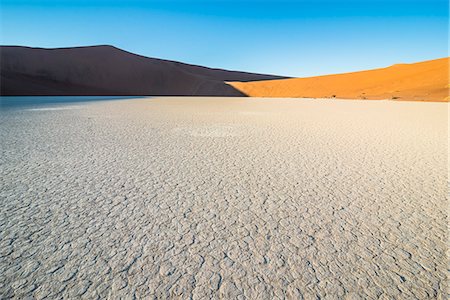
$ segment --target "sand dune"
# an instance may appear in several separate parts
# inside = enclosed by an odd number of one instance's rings
[[[385,99],[427,101],[448,101],[449,89],[449,58],[443,58],[411,64],[398,64],[386,68],[357,72],[314,77],[252,82],[235,82],[229,83],[248,96],[259,97],[300,97],[327,98],[331,97],[355,99]]]
[[[49,49],[8,46],[2,46],[0,50],[1,60],[1,95],[8,95],[175,95],[228,96],[242,96],[243,94],[223,81],[243,81],[282,78],[277,76],[214,69],[171,61],[145,57],[124,51],[111,46],[101,46]]]
[[[214,69],[172,61],[150,58],[138,55],[110,46],[98,46],[50,49],[8,46],[1,46],[0,53],[1,95],[130,95],[227,96],[278,97],[344,98],[353,99],[384,99],[430,101],[447,101],[449,91],[448,58],[434,60],[411,64],[400,64],[385,68],[358,72],[305,78],[289,78],[278,76]]]

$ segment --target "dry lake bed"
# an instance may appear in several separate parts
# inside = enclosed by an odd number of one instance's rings
[[[0,111],[0,298],[71,299],[77,298],[142,299],[447,299],[448,126],[448,103],[227,98],[143,98],[125,100],[46,104],[5,108]]]

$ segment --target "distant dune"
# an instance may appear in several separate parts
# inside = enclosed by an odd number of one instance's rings
[[[239,91],[224,82],[227,81],[250,81],[287,78],[285,77],[214,69],[172,61],[150,58],[130,53],[111,46],[99,46],[49,49],[11,46],[0,46],[1,95],[134,95],[229,96],[245,96]]]
[[[232,86],[249,96],[256,97],[300,97],[323,98],[372,99],[384,99],[426,101],[449,101],[449,58],[433,60],[410,64],[399,64],[384,68],[358,72],[313,77],[253,82],[230,82]]]

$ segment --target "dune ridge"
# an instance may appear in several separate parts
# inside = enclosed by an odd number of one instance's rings
[[[318,98],[364,99],[373,100],[385,99],[419,101],[449,101],[449,58],[443,58],[410,64],[397,64],[389,67],[371,70],[347,73],[304,78],[298,78],[253,82],[228,82],[234,87],[246,95],[253,97],[285,97]]]
[[[0,46],[1,95],[12,95],[35,96],[51,95],[108,96],[112,95],[161,96],[245,96],[240,92],[223,81],[248,81],[287,78],[279,76],[216,69],[166,60],[146,57],[128,52],[112,46],[102,45],[98,46],[47,49],[16,46]]]

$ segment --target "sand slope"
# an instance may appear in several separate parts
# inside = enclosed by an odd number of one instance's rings
[[[225,83],[223,81],[242,81],[283,78],[279,76],[266,75],[215,69],[146,57],[127,52],[111,46],[100,46],[48,49],[10,46],[2,46],[0,50],[1,60],[1,95],[8,95],[167,95],[242,96],[242,93]]]
[[[398,64],[386,68],[357,72],[313,77],[243,83],[239,82],[229,83],[247,95],[255,97],[305,97],[324,98],[331,97],[357,99],[390,99],[424,101],[448,101],[449,85],[448,67],[449,63],[448,58],[444,58],[411,64]]]

